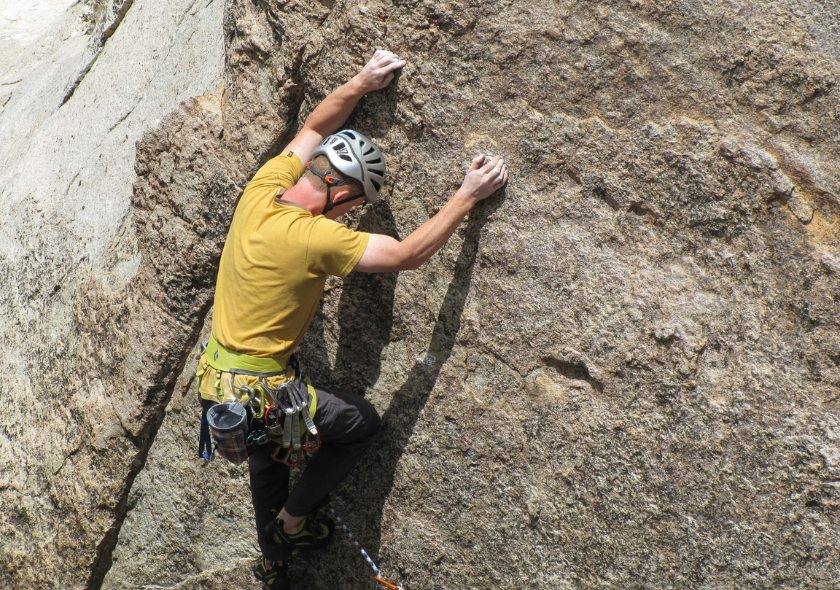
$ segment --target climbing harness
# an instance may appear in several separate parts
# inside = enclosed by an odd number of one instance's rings
[[[199,447],[198,454],[200,458],[212,460],[213,456],[213,449],[210,435],[209,424],[207,418],[207,411],[205,408],[202,412],[201,421],[199,441]]]
[[[220,403],[203,412],[199,448],[199,457],[211,459],[215,450],[235,464],[241,463],[255,447],[273,442],[278,445],[271,456],[276,461],[291,467],[297,466],[301,463],[304,452],[316,452],[321,446],[320,434],[313,420],[317,402],[317,393],[308,377],[302,377],[299,365],[295,358],[283,359],[254,357],[226,349],[211,336],[203,352],[207,367],[200,366],[196,374],[200,381],[209,368],[214,370],[216,379],[214,385],[219,397]],[[242,409],[244,427],[237,430],[239,434],[227,436],[223,428],[214,427],[213,418],[216,413]],[[268,379],[287,375],[287,368],[294,370],[294,378],[272,386]],[[237,385],[236,381],[241,375],[249,379],[249,384]],[[225,391],[237,399],[233,402],[224,402]],[[229,373],[229,383],[222,384],[222,373]]]
[[[347,535],[349,539],[361,553],[366,562],[372,569],[375,575],[374,577],[377,582],[376,590],[379,590],[380,584],[393,590],[404,590],[403,586],[393,584],[382,579],[380,571],[375,563],[345,523],[332,506],[330,502],[325,505],[334,519]]]

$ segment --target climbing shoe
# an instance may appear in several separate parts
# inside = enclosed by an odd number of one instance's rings
[[[313,516],[307,516],[303,522],[301,529],[295,534],[286,533],[283,529],[283,520],[276,520],[268,526],[266,532],[270,532],[273,542],[291,548],[314,549],[326,545],[334,531],[334,522],[327,518],[317,518]]]
[[[272,569],[267,569],[265,565],[265,560],[262,555],[253,561],[253,572],[255,577],[260,581],[270,590],[289,590],[290,586],[289,584],[288,569],[289,559],[285,559],[282,565],[278,565],[276,561],[272,563]]]

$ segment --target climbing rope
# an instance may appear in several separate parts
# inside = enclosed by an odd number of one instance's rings
[[[326,507],[329,511],[335,520],[344,531],[350,540],[361,553],[364,559],[374,572],[377,583],[376,590],[378,590],[380,584],[393,590],[404,590],[403,586],[390,583],[381,578],[380,570],[350,530],[342,519],[335,510],[330,503],[326,503]]]

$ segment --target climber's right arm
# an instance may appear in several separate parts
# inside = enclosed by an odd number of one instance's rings
[[[474,205],[488,197],[504,185],[508,177],[507,166],[501,158],[495,157],[486,162],[483,154],[474,159],[461,187],[440,211],[403,240],[399,241],[389,236],[378,234],[371,234],[367,247],[355,269],[362,272],[386,272],[416,269],[428,260],[445,244]]]
[[[307,117],[303,127],[282,152],[294,152],[304,164],[309,160],[314,149],[329,135],[339,130],[360,100],[366,93],[384,88],[393,80],[396,71],[407,63],[389,51],[377,50],[371,59],[356,76],[326,97]]]

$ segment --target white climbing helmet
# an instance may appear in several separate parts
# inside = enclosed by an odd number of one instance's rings
[[[312,159],[319,155],[325,155],[335,169],[347,176],[357,180],[362,184],[367,201],[373,203],[379,199],[379,191],[384,183],[385,169],[384,157],[379,149],[369,138],[354,130],[343,130],[324,139],[320,145],[312,153]]]

